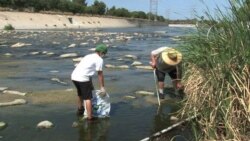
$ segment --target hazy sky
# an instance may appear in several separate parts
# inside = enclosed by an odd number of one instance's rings
[[[213,16],[217,6],[223,11],[225,11],[225,7],[229,7],[229,5],[228,0],[158,0],[157,6],[156,3],[155,3],[152,8],[155,12],[157,7],[157,11],[158,15],[164,16],[165,18],[174,19],[180,19],[195,18],[195,14],[200,16],[204,15],[204,11],[207,11],[207,6],[209,9]],[[102,1],[108,6],[106,7],[111,8],[113,5],[117,8],[125,8],[129,10],[130,11],[143,11],[147,14],[150,10],[150,0],[100,0],[98,1]],[[93,4],[94,0],[86,0],[89,5]],[[157,1],[157,0],[153,0],[153,1]]]

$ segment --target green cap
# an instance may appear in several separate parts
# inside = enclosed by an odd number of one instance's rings
[[[107,51],[107,46],[104,44],[100,44],[96,46],[95,50],[96,52],[100,52],[106,54],[108,50]]]

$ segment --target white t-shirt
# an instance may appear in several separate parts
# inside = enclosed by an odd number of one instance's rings
[[[75,81],[84,82],[85,82],[89,81],[89,77],[93,76],[94,75],[96,71],[102,71],[103,65],[103,60],[97,53],[93,53],[93,54],[86,55],[80,62],[76,67],[72,73],[71,75],[71,79]]]

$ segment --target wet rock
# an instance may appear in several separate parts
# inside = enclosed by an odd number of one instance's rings
[[[60,42],[53,41],[52,44],[57,45],[61,44],[60,43]]]
[[[68,83],[62,81],[58,78],[51,78],[51,80],[65,85]]]
[[[13,48],[17,48],[27,46],[29,46],[33,44],[28,44],[19,42],[11,46]]]
[[[7,123],[6,123],[2,121],[0,123],[0,130],[1,130],[7,127]],[[0,137],[1,137],[1,136],[0,135]]]
[[[3,93],[6,94],[12,94],[24,96],[28,93],[26,93],[17,91],[11,90],[4,90]]]
[[[43,121],[42,121],[37,124],[37,128],[52,128],[53,127],[53,123],[47,120]]]
[[[134,93],[141,95],[154,95],[154,92],[144,91],[137,91]]]
[[[129,96],[124,96],[124,98],[129,99],[137,99],[135,98],[137,97],[133,96],[127,95]]]
[[[68,54],[64,54],[60,55],[60,58],[64,58],[77,57],[79,55],[76,53],[66,53]]]
[[[9,53],[5,53],[4,56],[13,56],[13,54]]]
[[[132,66],[137,66],[142,65],[142,63],[138,61],[134,61],[131,65]]]
[[[123,65],[117,66],[109,64],[106,64],[105,67],[108,68],[121,69],[129,69],[129,66],[127,65]]]
[[[0,87],[0,91],[3,91],[8,89],[8,87]]]
[[[171,116],[170,119],[172,121],[178,121],[180,119],[174,116]]]
[[[38,52],[31,52],[28,54],[33,55],[38,55],[40,53]]]
[[[81,46],[85,46],[89,44],[85,42],[80,44]]]
[[[89,48],[91,49],[87,49],[90,51],[95,51],[95,48]]]
[[[28,102],[26,100],[22,99],[15,99],[15,100],[10,102],[6,102],[0,103],[0,107],[9,106],[20,105],[25,104]]]
[[[74,63],[75,62],[80,62],[83,58],[84,57],[80,57],[72,59]]]
[[[125,55],[126,58],[135,59],[133,60],[137,59],[137,56],[133,55]]]
[[[68,48],[72,48],[76,47],[76,44],[72,44],[68,46]]]
[[[73,121],[72,127],[75,128],[79,127],[79,123],[75,121],[74,123]]]
[[[135,66],[136,68],[141,69],[149,70],[153,70],[154,69],[150,66]]]

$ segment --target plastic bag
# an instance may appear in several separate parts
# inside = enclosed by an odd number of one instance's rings
[[[99,90],[94,90],[92,93],[93,96],[91,100],[92,102],[92,115],[95,117],[103,118],[111,116],[109,115],[110,113],[111,107],[109,94],[108,93],[104,94]],[[86,105],[85,107],[84,105],[85,109],[84,115],[86,118],[87,114]]]

